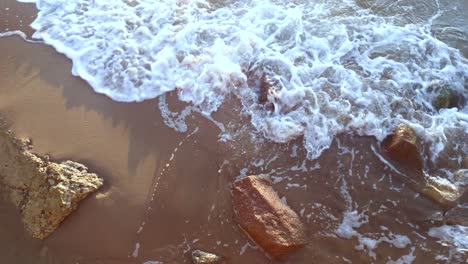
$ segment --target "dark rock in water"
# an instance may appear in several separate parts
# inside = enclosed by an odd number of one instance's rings
[[[434,81],[428,89],[431,92],[435,93],[436,97],[432,101],[434,108],[438,110],[446,108],[463,108],[464,102],[464,96],[456,92],[451,88],[449,84],[441,81]]]
[[[275,103],[277,99],[278,93],[281,89],[280,81],[267,74],[264,73],[262,76],[259,89],[259,95],[258,99],[259,103],[263,105],[267,108],[266,110],[274,111],[274,104]]]
[[[409,125],[405,124],[399,124],[395,129],[392,135],[391,135],[384,140],[383,145],[389,157],[403,164],[419,170],[422,168],[422,164],[418,147],[417,137],[414,131]]]
[[[293,210],[282,202],[277,194],[272,187],[270,182],[267,178],[258,176],[249,176],[234,182],[232,188],[233,203],[236,220],[243,230],[260,246],[273,257],[278,259],[284,257],[289,253],[294,250],[301,247],[307,243],[305,235],[305,229],[298,216]]]
[[[451,209],[452,210],[447,211],[445,215],[445,221],[447,224],[454,225],[461,225],[468,226],[468,204],[463,204],[465,205],[460,205]]]
[[[192,251],[192,259],[193,263],[198,264],[217,264],[221,263],[222,259],[221,257],[214,254],[205,252],[200,250],[196,250]]]

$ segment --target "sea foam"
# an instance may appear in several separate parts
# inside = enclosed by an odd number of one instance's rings
[[[428,147],[427,155],[435,160],[444,152],[452,152],[461,157],[468,154],[468,142],[464,138],[468,132],[468,109],[466,105],[438,111],[431,103],[438,94],[431,88],[434,82],[446,83],[460,96],[467,98],[468,61],[458,51],[432,36],[431,24],[441,11],[427,12],[429,19],[412,23],[402,23],[395,18],[380,16],[352,1],[286,1],[248,0],[244,1],[124,0],[36,0],[39,14],[32,26],[36,31],[33,36],[54,47],[73,61],[73,74],[85,79],[96,91],[118,101],[131,102],[151,99],[175,90],[179,99],[192,105],[191,109],[209,115],[217,110],[226,98],[233,95],[241,101],[245,112],[250,115],[254,128],[267,138],[277,142],[284,142],[303,136],[309,158],[316,158],[330,145],[335,135],[345,132],[376,136],[380,141],[400,122],[410,123]],[[262,76],[269,76],[280,89],[267,98],[270,108],[259,102]],[[179,119],[175,122],[165,122],[186,131]]]

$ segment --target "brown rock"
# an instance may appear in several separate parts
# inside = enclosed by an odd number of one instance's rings
[[[8,188],[11,201],[21,211],[22,219],[26,229],[30,232],[33,237],[41,239],[45,238],[51,234],[69,214],[76,210],[79,202],[103,185],[103,180],[95,174],[87,172],[87,168],[81,164],[70,161],[59,163],[49,162],[47,158],[40,157],[30,152],[31,146],[31,141],[16,139],[10,132],[6,132],[0,128],[0,183]]]
[[[274,258],[282,258],[292,251],[306,244],[306,239],[303,225],[298,216],[293,210],[282,202],[277,194],[272,187],[270,182],[267,178],[256,176],[249,176],[234,182],[232,188],[233,203],[236,220],[240,226],[250,237],[254,241],[259,245]]]
[[[391,135],[384,140],[383,145],[389,157],[403,164],[416,169],[420,170],[422,167],[421,160],[418,148],[418,144],[416,135],[414,131],[411,127],[406,124],[399,124],[395,129],[392,135]]]
[[[214,254],[205,252],[200,250],[195,250],[193,251],[192,252],[192,260],[194,264],[217,264],[221,263],[222,259],[222,258]]]
[[[461,225],[468,226],[468,204],[464,204],[466,205],[460,205],[451,209],[452,210],[447,211],[445,215],[445,220],[447,224],[454,225]]]

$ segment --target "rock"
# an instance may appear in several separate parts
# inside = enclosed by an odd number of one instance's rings
[[[258,100],[260,104],[264,105],[265,109],[266,110],[270,111],[274,111],[275,109],[275,103],[277,102],[278,98],[278,94],[281,89],[280,81],[267,74],[263,73],[260,83],[260,87]]]
[[[35,238],[44,239],[52,233],[68,215],[77,209],[79,202],[103,185],[103,180],[93,173],[89,173],[84,165],[70,161],[59,163],[51,162],[30,152],[31,141],[16,139],[11,132],[6,132],[0,128],[0,182],[10,190],[10,198],[13,203],[21,212],[23,222],[27,231]]]
[[[444,217],[447,224],[454,225],[461,225],[468,226],[468,204],[463,204],[465,205],[460,205],[451,209],[447,211]]]
[[[441,205],[445,207],[453,207],[461,196],[463,195],[463,191],[460,190],[460,188],[449,181],[445,179],[433,177],[426,177],[426,184],[421,190],[422,193],[431,198],[435,201]]]
[[[254,241],[273,257],[277,259],[285,257],[289,253],[294,250],[301,247],[307,243],[304,228],[297,214],[289,207],[282,202],[277,194],[272,187],[271,183],[267,178],[256,176],[249,176],[234,182],[232,188],[232,194],[235,217],[236,221],[240,226],[249,236]]]
[[[457,93],[452,89],[448,83],[438,80],[432,82],[431,86],[428,89],[428,91],[436,95],[432,102],[435,109],[438,110],[445,108],[455,108],[453,107],[461,108],[463,107],[464,101],[463,95]]]
[[[405,165],[418,170],[421,170],[422,166],[421,160],[419,152],[418,144],[416,135],[413,129],[408,125],[402,123],[396,127],[392,135],[391,135],[384,140],[383,145],[386,152],[390,158],[399,162]]]
[[[205,252],[200,250],[195,250],[193,251],[192,252],[192,260],[194,264],[217,264],[221,263],[222,259],[222,258],[214,254]]]

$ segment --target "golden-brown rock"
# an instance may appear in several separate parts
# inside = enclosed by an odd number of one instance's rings
[[[256,176],[249,176],[234,182],[232,188],[232,194],[235,218],[240,227],[259,245],[274,258],[282,258],[292,251],[306,244],[307,243],[305,235],[304,227],[296,213],[289,207],[282,202],[277,194],[272,187],[270,182],[267,178]]]
[[[81,164],[70,161],[59,163],[50,162],[47,158],[40,157],[30,152],[31,146],[31,141],[16,139],[11,132],[5,131],[0,128],[0,183],[10,190],[9,196],[16,207],[21,211],[22,219],[26,229],[36,238],[42,239],[50,235],[70,213],[76,210],[79,202],[103,185],[103,180],[95,174],[87,172],[87,168]]]
[[[419,170],[422,168],[421,160],[420,155],[418,148],[418,144],[416,135],[413,129],[409,125],[405,124],[399,124],[395,129],[392,134],[388,138],[384,140],[383,144],[387,154],[391,158],[403,164]]]
[[[463,194],[463,190],[456,185],[445,179],[433,177],[426,177],[426,184],[421,190],[422,193],[431,198],[436,202],[445,207],[452,207],[456,204],[458,200]]]

